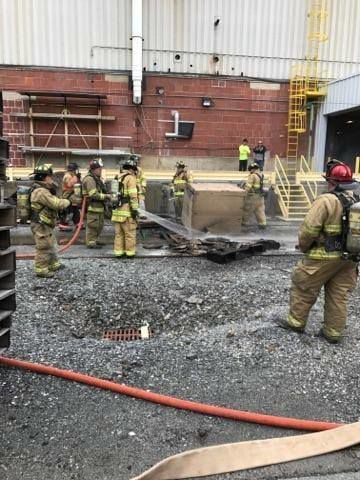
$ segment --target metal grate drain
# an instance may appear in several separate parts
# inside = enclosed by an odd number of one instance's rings
[[[133,328],[117,329],[105,330],[102,337],[104,340],[117,341],[117,342],[122,341],[128,341],[141,340],[150,338],[154,336],[154,331],[149,329],[148,326],[144,326],[140,328]]]

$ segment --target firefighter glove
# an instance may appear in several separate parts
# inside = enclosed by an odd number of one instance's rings
[[[138,220],[140,216],[140,213],[138,209],[136,209],[132,211],[132,217],[134,220]]]

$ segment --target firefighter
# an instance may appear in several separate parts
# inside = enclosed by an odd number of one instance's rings
[[[192,184],[193,180],[191,172],[187,171],[185,163],[182,161],[178,161],[176,164],[176,171],[173,177],[171,184],[171,192],[174,197],[175,203],[175,212],[176,220],[181,220],[183,205],[184,195],[186,187]]]
[[[245,189],[247,193],[245,200],[243,214],[242,225],[249,226],[252,214],[254,214],[260,229],[266,229],[266,221],[265,208],[263,184],[264,180],[264,175],[260,172],[260,168],[257,163],[253,163],[248,166],[249,174],[245,185]]]
[[[360,195],[359,184],[354,181],[350,167],[338,161],[332,161],[328,163],[325,177],[328,187],[328,192],[317,198],[305,218],[299,230],[299,249],[305,254],[305,258],[298,263],[292,274],[292,283],[290,291],[290,306],[287,319],[278,319],[277,323],[282,327],[300,333],[304,332],[307,322],[310,310],[316,301],[323,286],[325,295],[324,316],[324,322],[319,335],[330,343],[337,343],[340,339],[346,325],[347,315],[347,303],[350,292],[355,287],[357,280],[357,263],[343,254],[342,229],[343,206],[336,194],[341,192],[350,198],[355,199]]]
[[[89,170],[86,176],[84,177],[82,185],[83,195],[87,198],[88,204],[87,208],[86,229],[86,244],[87,248],[96,249],[101,248],[105,244],[99,241],[99,237],[103,229],[104,223],[104,206],[105,202],[111,199],[111,195],[107,193],[106,187],[101,178],[103,164],[101,159],[94,159],[90,161]]]
[[[139,216],[139,199],[137,183],[137,165],[133,160],[129,159],[122,165],[119,179],[118,198],[114,207],[111,220],[114,224],[115,229],[114,250],[114,255],[118,258],[124,257],[133,258],[136,253],[136,233],[137,223]]]
[[[33,234],[35,242],[35,256],[34,269],[37,276],[48,278],[53,276],[55,271],[59,270],[62,266],[59,260],[57,250],[57,244],[54,232],[58,212],[63,210],[70,206],[70,200],[66,199],[61,199],[56,196],[56,185],[54,182],[52,164],[44,164],[36,167],[33,174],[35,182],[31,189],[30,197],[31,213],[31,230]]]
[[[81,177],[77,163],[68,163],[67,171],[64,175],[62,182],[62,197],[71,200],[71,205],[61,214],[60,220],[59,229],[65,231],[69,230],[69,226],[68,219],[71,216],[73,224],[76,228],[80,220],[80,215],[79,198],[76,197],[74,193],[74,187],[76,184],[81,182]]]
[[[147,183],[146,177],[145,177],[143,169],[139,166],[140,158],[138,155],[131,155],[129,159],[132,160],[135,164],[137,168],[136,178],[138,191],[140,209],[146,210],[145,204],[145,200]]]

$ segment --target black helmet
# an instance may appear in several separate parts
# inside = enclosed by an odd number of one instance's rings
[[[132,170],[137,171],[137,163],[133,160],[129,158],[122,164],[121,168],[124,170]]]
[[[177,168],[186,168],[186,165],[184,161],[181,160],[177,162],[176,165]]]
[[[103,166],[104,166],[101,158],[96,158],[92,160],[91,160],[89,164],[89,165],[90,170],[96,170],[98,168],[103,168]]]
[[[133,161],[134,163],[138,164],[139,160],[140,160],[139,156],[135,154],[131,154],[129,157],[129,160]]]
[[[39,177],[40,176],[44,178],[44,177],[48,176],[52,176],[54,173],[52,168],[52,164],[44,164],[40,165],[37,165],[35,168],[33,173],[34,175]]]
[[[260,166],[255,162],[253,163],[251,163],[248,167],[248,169],[249,171],[255,169],[260,169]]]
[[[74,162],[68,164],[67,169],[69,171],[77,171],[79,168],[78,164]]]

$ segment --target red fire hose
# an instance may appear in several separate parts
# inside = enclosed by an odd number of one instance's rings
[[[67,370],[57,368],[41,364],[24,361],[6,357],[0,355],[0,364],[10,367],[14,367],[29,370],[38,373],[55,376],[77,382],[144,400],[171,407],[203,414],[263,425],[297,430],[310,431],[320,431],[333,429],[342,425],[342,424],[282,417],[238,410],[204,404],[159,394],[101,379],[91,376]]]
[[[86,209],[86,199],[84,198],[82,202],[80,215],[80,219],[76,229],[71,239],[64,246],[59,249],[59,253],[62,253],[71,247],[75,242],[78,238],[84,222],[84,218]],[[36,256],[35,255],[34,253],[22,254],[17,253],[16,255],[16,259],[19,260],[25,260],[32,259]]]

